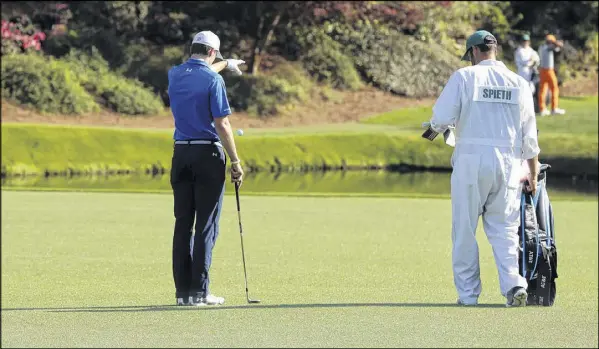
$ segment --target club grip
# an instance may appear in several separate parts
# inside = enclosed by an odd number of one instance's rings
[[[234,183],[235,187],[236,201],[237,207],[237,211],[240,212],[240,208],[239,191],[239,183],[237,182]]]

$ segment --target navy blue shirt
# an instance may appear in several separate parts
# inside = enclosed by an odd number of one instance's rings
[[[169,70],[168,75],[168,91],[170,102],[170,107],[174,118],[175,130],[173,138],[177,140],[190,140],[194,139],[213,140],[220,140],[214,126],[214,118],[229,116],[231,112],[226,93],[224,81],[220,75],[212,70],[205,61],[190,58],[188,61]]]

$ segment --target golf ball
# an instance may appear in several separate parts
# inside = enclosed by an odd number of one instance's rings
[[[238,129],[237,131],[237,135],[242,136],[244,133],[242,129]]]

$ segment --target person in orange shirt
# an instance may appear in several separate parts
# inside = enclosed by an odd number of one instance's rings
[[[540,59],[539,79],[540,77],[539,87],[538,102],[540,115],[543,116],[549,115],[550,113],[546,108],[546,96],[548,88],[551,91],[551,114],[556,114],[562,115],[565,114],[565,110],[558,108],[559,95],[558,80],[555,72],[554,55],[555,52],[559,52],[563,46],[563,41],[558,41],[554,35],[548,34],[544,43],[540,46],[538,51]]]

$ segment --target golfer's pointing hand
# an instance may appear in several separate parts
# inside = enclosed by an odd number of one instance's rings
[[[241,64],[244,64],[245,62],[244,60],[232,59],[227,59],[227,65],[226,69],[231,71],[237,75],[242,75],[242,73],[238,66]]]

